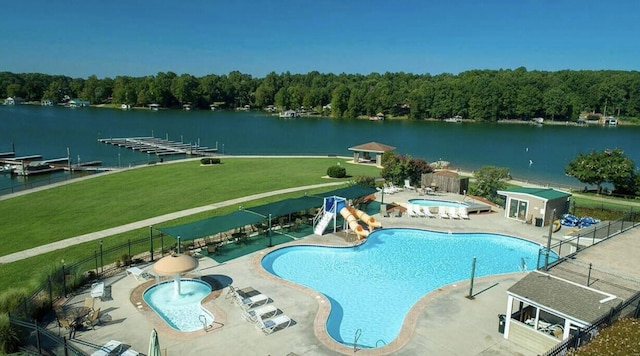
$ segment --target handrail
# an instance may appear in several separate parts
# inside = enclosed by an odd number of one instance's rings
[[[377,348],[379,343],[381,342],[385,345],[387,345],[387,343],[382,339],[380,339],[376,341],[376,348]]]
[[[202,314],[200,314],[199,317],[200,322],[203,324],[203,330],[207,330],[206,320],[206,316]]]
[[[357,329],[354,336],[354,354],[356,353],[358,349],[357,348],[357,343],[362,333],[362,331],[361,329]]]

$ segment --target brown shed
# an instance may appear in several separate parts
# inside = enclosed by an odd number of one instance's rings
[[[457,172],[446,170],[441,170],[433,173],[427,173],[422,175],[421,180],[421,187],[429,187],[435,190],[452,193],[463,194],[468,190],[469,182],[469,177],[461,177]]]

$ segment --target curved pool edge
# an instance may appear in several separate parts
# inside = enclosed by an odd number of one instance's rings
[[[252,260],[252,266],[258,274],[274,282],[286,286],[315,298],[318,305],[318,310],[314,319],[313,331],[315,336],[322,345],[331,351],[346,355],[354,355],[354,347],[346,345],[335,340],[330,336],[325,327],[331,310],[331,303],[323,294],[311,288],[283,279],[272,274],[262,267],[262,259],[269,253],[285,248],[295,246],[315,246],[339,248],[351,248],[366,243],[366,239],[355,244],[346,242],[338,244],[324,243],[314,243],[306,241],[295,241],[258,252]],[[445,293],[451,293],[468,289],[471,283],[467,280],[461,280],[443,286],[426,294],[415,303],[406,314],[398,336],[386,345],[378,348],[358,348],[358,355],[367,356],[387,355],[397,353],[407,346],[414,335],[418,320],[429,304]],[[533,270],[528,270],[474,278],[474,283],[477,284],[493,280],[500,281],[512,276],[525,275]],[[501,234],[507,236],[533,242],[528,239],[511,235]]]

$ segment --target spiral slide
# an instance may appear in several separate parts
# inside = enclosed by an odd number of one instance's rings
[[[362,239],[368,237],[369,231],[364,229],[357,221],[356,217],[351,213],[347,207],[343,207],[340,211],[340,213],[347,223],[352,231],[355,232],[358,237],[358,239]]]
[[[351,206],[347,207],[348,210],[349,208],[350,213],[354,215],[359,219],[364,222],[368,225],[370,231],[374,230],[373,229],[382,227],[382,226],[381,222],[370,216],[364,212]]]

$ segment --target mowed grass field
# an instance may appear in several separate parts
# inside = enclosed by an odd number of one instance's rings
[[[349,164],[346,158],[327,157],[315,158],[223,158],[220,165],[201,166],[199,160],[193,160],[147,166],[115,173],[99,175],[93,178],[0,201],[0,239],[3,247],[0,251],[1,256],[53,242],[174,212],[256,194],[294,187],[342,181],[346,182],[360,175],[378,177],[380,171],[377,167]],[[98,248],[98,241],[91,241],[8,264],[0,265],[0,290],[22,285],[27,286],[39,283],[49,270],[63,259],[69,264],[76,260],[91,254]],[[149,235],[148,227],[103,238],[104,248]],[[239,207],[231,206],[162,223],[157,226],[171,226],[212,216],[228,214]],[[325,178],[327,168],[338,163],[346,168],[348,177],[340,180]],[[248,207],[292,197],[304,196],[303,191],[242,203]],[[337,188],[335,186],[306,192],[312,194]]]

